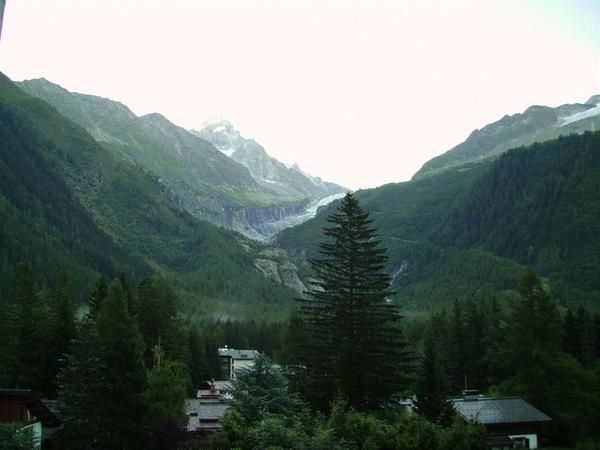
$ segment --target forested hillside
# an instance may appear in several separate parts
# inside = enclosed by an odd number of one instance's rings
[[[434,237],[434,242],[443,247],[454,246],[461,249],[480,248],[530,266],[551,279],[555,295],[560,302],[581,303],[600,306],[600,281],[597,276],[600,265],[600,133],[589,133],[574,135],[508,152],[493,164],[488,172],[470,191],[463,202],[448,215]]]
[[[239,235],[198,220],[177,207],[177,199],[152,177],[119,156],[119,149],[114,146],[102,147],[84,130],[66,119],[44,102],[25,94],[3,75],[0,81],[1,152],[2,264],[0,278],[4,282],[10,278],[16,264],[24,260],[31,261],[35,270],[52,281],[61,270],[71,271],[79,301],[100,273],[112,276],[124,271],[136,281],[153,269],[169,277],[187,301],[190,314],[242,314],[253,308],[260,312],[269,303],[269,315],[286,309],[294,294],[293,290],[262,275],[257,268],[255,259],[264,259],[265,247]],[[280,255],[272,263],[277,271],[278,264],[290,264]]]
[[[511,151],[497,160],[488,160],[448,169],[432,176],[355,193],[357,198],[370,214],[389,253],[388,271],[393,275],[398,301],[412,308],[421,308],[458,299],[483,297],[499,293],[515,285],[523,266],[530,265],[549,279],[552,290],[560,302],[569,305],[585,304],[592,308],[600,307],[599,288],[594,274],[599,270],[600,185],[599,181],[600,133],[587,132]],[[278,242],[301,262],[314,257],[319,240],[317,236],[328,210],[324,210],[313,220],[279,234]]]

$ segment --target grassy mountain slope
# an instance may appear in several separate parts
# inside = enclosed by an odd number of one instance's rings
[[[3,76],[0,80],[0,100],[3,136],[2,145],[2,214],[9,248],[2,251],[3,266],[7,270],[24,257],[39,258],[38,241],[44,242],[50,254],[38,265],[41,271],[54,266],[76,271],[82,270],[88,282],[97,271],[112,272],[126,268],[138,276],[152,268],[172,278],[197,313],[216,313],[223,314],[248,311],[244,305],[253,304],[257,310],[285,309],[295,291],[261,275],[255,263],[265,247],[236,234],[198,220],[175,206],[175,199],[158,181],[135,165],[119,156],[121,150],[115,145],[101,146],[84,130],[59,114],[51,106],[20,91],[10,80]],[[8,274],[2,272],[2,280],[6,279]]]
[[[600,133],[589,133],[574,135],[512,151],[495,161],[490,160],[447,169],[431,176],[355,193],[363,208],[370,213],[390,257],[388,268],[393,277],[400,302],[416,309],[461,298],[488,295],[514,287],[524,265],[531,265],[549,279],[551,287],[560,300],[568,304],[582,303],[600,308],[600,287],[594,274],[600,270],[600,182],[598,176],[598,161],[600,157]],[[332,205],[311,221],[281,233],[278,237],[280,244],[301,261],[315,256],[325,216],[336,206]]]

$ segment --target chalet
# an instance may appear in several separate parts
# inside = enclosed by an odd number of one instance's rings
[[[60,426],[60,422],[54,413],[37,397],[30,390],[24,389],[0,389],[0,422],[6,422],[17,423],[23,425],[21,429],[26,430],[32,434],[35,449],[49,448],[46,441],[49,436]]]
[[[233,380],[240,371],[248,369],[254,366],[255,360],[259,353],[257,350],[239,350],[225,347],[218,349],[219,356],[221,360],[223,374],[228,380]]]
[[[538,436],[542,425],[551,421],[551,418],[521,398],[514,397],[494,398],[484,397],[480,395],[466,395],[460,399],[451,400],[452,405],[459,416],[471,423],[483,424],[487,430],[488,446],[489,450],[503,450],[515,448],[525,448],[534,449],[538,448],[539,440]]]

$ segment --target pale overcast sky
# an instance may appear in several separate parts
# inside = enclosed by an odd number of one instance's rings
[[[187,128],[199,128],[204,121],[215,116],[227,117],[247,137],[254,137],[272,155],[286,163],[297,163],[306,171],[352,188],[369,187],[409,179],[425,161],[461,142],[474,129],[535,104],[555,105],[585,101],[600,90],[600,0],[576,1],[443,1],[234,0],[7,0],[0,46],[0,70],[15,80],[44,77],[74,91],[99,95],[123,102],[139,115],[158,111],[177,124]]]

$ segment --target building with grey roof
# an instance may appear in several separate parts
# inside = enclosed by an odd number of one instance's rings
[[[459,416],[471,423],[477,423],[485,426],[488,434],[488,448],[495,450],[501,450],[515,448],[528,448],[533,449],[538,448],[539,441],[538,436],[542,425],[551,421],[551,418],[521,398],[513,397],[490,398],[477,395],[468,395],[460,399],[451,400],[452,405]]]

